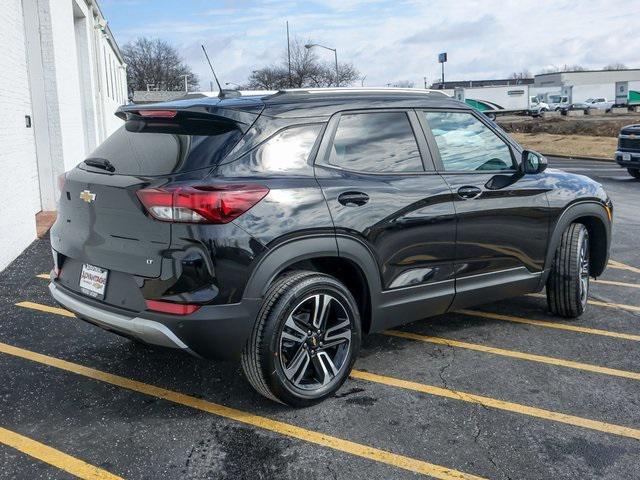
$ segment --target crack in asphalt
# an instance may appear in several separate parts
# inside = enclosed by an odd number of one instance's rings
[[[488,444],[481,440],[481,434],[480,419],[478,413],[480,409],[489,410],[486,406],[477,402],[475,402],[474,414],[472,419],[475,425],[475,432],[472,440],[483,449],[487,453],[486,458],[494,467],[494,468],[501,476],[507,480],[513,480],[511,476],[495,461],[495,454],[491,449]],[[468,402],[469,400],[461,395],[455,390],[449,386],[445,377],[445,372],[452,367],[455,360],[455,348],[449,345],[447,346],[452,355],[450,361],[439,370],[439,376],[444,388],[448,390],[463,401]],[[437,347],[438,352],[442,353],[439,347]]]

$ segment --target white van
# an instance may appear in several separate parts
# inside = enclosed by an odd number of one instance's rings
[[[569,106],[569,101],[568,96],[557,94],[548,94],[547,97],[547,103],[550,110],[554,111],[558,111]]]

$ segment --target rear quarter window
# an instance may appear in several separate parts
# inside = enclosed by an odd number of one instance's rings
[[[227,175],[233,172],[235,176],[249,175],[263,173],[272,176],[313,176],[313,169],[310,163],[310,156],[324,124],[308,124],[289,127],[278,132],[236,161],[221,167]]]

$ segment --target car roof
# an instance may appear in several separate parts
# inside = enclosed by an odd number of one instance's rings
[[[412,108],[431,107],[448,108],[446,107],[470,109],[466,104],[453,99],[442,92],[430,90],[382,88],[373,89],[350,88],[334,89],[304,89],[284,90],[263,99],[265,106],[264,114],[278,117],[329,116],[338,111],[377,108]]]
[[[206,96],[152,104],[126,106],[121,110],[128,111],[143,109],[182,109],[202,107],[207,108],[239,110],[256,113],[262,110],[263,115],[282,118],[317,117],[330,116],[338,111],[377,108],[450,108],[470,110],[468,105],[452,98],[440,91],[403,88],[321,88],[319,89],[288,89],[260,94],[253,92],[249,95],[236,94],[222,98]]]

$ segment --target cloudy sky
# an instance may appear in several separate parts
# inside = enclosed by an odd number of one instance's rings
[[[409,0],[391,1],[331,0],[295,2],[287,0],[238,1],[184,0],[100,0],[101,7],[120,46],[139,36],[164,38],[174,44],[201,79],[201,87],[208,87],[211,76],[200,48],[202,42],[207,47],[217,72],[224,81],[243,83],[251,71],[283,57],[286,47],[285,21],[289,21],[292,36],[338,48],[339,61],[351,61],[365,78],[364,84],[371,87],[406,80],[422,85],[425,75],[430,83],[440,76],[437,54],[445,50],[449,57],[445,76],[449,80],[500,78],[525,69],[535,73],[547,67],[578,64],[590,68],[600,68],[611,63],[623,63],[629,67],[640,68],[640,34],[636,25],[629,18],[640,18],[640,0],[537,0],[429,1]],[[332,61],[332,52],[318,51],[319,55]]]

